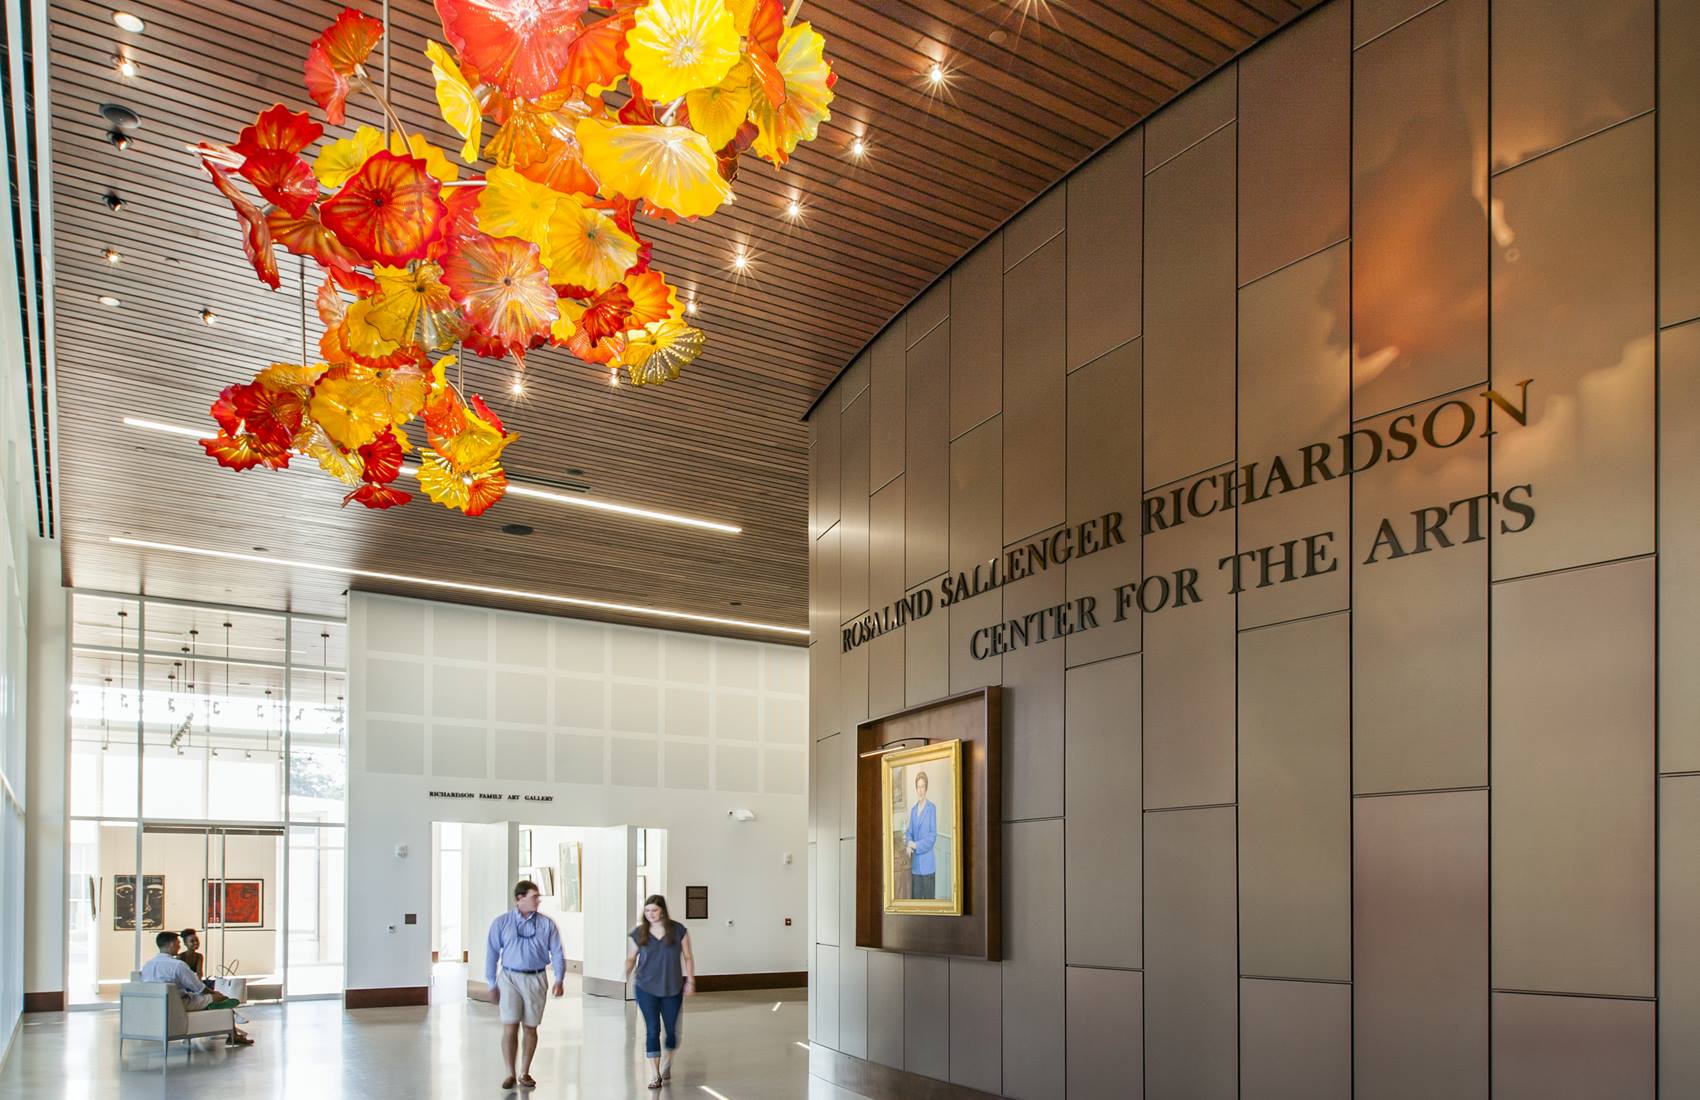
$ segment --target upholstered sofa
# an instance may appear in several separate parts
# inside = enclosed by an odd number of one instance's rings
[[[188,1012],[180,989],[169,983],[142,982],[132,973],[132,980],[122,985],[120,992],[120,1048],[125,1040],[142,1040],[162,1043],[162,1052],[169,1054],[170,1042],[212,1036],[229,1036],[234,1025],[233,1011],[227,1008]],[[185,1048],[191,1052],[193,1044],[188,1043]]]

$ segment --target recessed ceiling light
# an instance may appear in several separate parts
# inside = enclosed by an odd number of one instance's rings
[[[808,636],[807,629],[659,608],[619,603],[544,592],[513,589],[413,575],[396,574],[314,562],[293,560],[211,549],[109,536],[109,543],[221,560],[238,561],[434,588],[438,588],[504,598],[526,600],[676,621],[686,621],[794,636]]]
[[[139,115],[132,109],[121,104],[106,103],[99,106],[98,111],[113,129],[128,133],[141,128],[142,122]]]
[[[101,295],[97,300],[102,304],[115,309],[121,305],[120,299],[111,295]]]
[[[209,326],[215,325],[220,321],[218,316],[211,308],[204,308],[200,313],[200,318],[203,324]]]
[[[865,157],[868,151],[866,142],[864,138],[858,136],[852,140],[849,150],[853,159],[859,160]]]
[[[935,87],[943,85],[946,80],[946,72],[942,65],[935,61],[930,67],[927,74],[927,78],[930,84]]]
[[[523,396],[525,392],[523,377],[516,374],[510,385],[510,392],[513,396],[518,397]]]
[[[528,525],[519,523],[510,523],[502,526],[501,531],[502,533],[514,536],[528,536],[534,533],[534,528]]]
[[[116,266],[122,261],[122,255],[118,250],[108,247],[103,249],[102,256],[108,264]]]
[[[737,271],[741,272],[747,269],[749,262],[748,255],[741,250],[734,254],[732,261],[732,267]]]
[[[121,30],[134,34],[141,34],[145,29],[145,22],[138,16],[125,11],[115,11],[112,17],[114,22]]]
[[[695,315],[698,310],[697,304],[694,298],[687,300],[684,308],[687,315]]]
[[[741,533],[741,528],[735,525],[634,506],[577,494],[563,493],[509,478],[508,492],[516,496],[549,501],[558,504],[735,535]],[[207,437],[211,431],[134,417],[125,417],[121,420],[126,426],[194,439]],[[403,474],[416,477],[419,468],[411,464],[403,464]],[[584,470],[574,467],[566,472],[571,476],[583,476]]]
[[[797,221],[801,218],[803,211],[802,206],[798,200],[792,199],[788,203],[785,209],[786,217],[793,222]]]

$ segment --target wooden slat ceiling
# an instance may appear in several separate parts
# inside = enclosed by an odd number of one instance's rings
[[[184,145],[227,140],[270,103],[311,106],[300,81],[304,52],[341,6],[312,0],[124,0],[147,24],[139,37],[116,29],[110,3],[65,0],[51,5],[50,58],[60,501],[67,584],[339,615],[348,586],[548,611],[545,604],[117,546],[110,535],[272,556],[803,627],[807,616],[807,433],[799,418],[814,396],[903,305],[985,235],[1085,157],[1248,45],[1311,5],[1311,0],[989,0],[806,0],[801,13],[824,34],[839,77],[832,119],[783,173],[746,157],[733,206],[693,226],[651,225],[657,265],[698,302],[710,347],[683,381],[652,390],[608,386],[605,374],[553,351],[530,356],[525,400],[508,397],[512,366],[471,360],[465,376],[524,437],[507,452],[510,476],[539,483],[581,482],[597,497],[739,524],[734,536],[600,514],[512,496],[477,520],[449,513],[423,499],[386,514],[338,507],[337,487],[312,469],[236,474],[216,468],[191,440],[123,427],[124,415],[200,427],[217,390],[272,361],[296,360],[319,336],[293,257],[282,257],[283,289],[266,291],[243,261],[235,220]],[[456,147],[438,118],[421,49],[441,31],[427,1],[392,3],[392,94],[404,122]],[[137,110],[144,124],[126,153],[108,144],[98,106],[111,101]],[[351,102],[349,125],[382,122],[369,100]],[[925,72],[937,60],[951,73],[946,90],[931,93]],[[122,47],[140,68],[124,80],[112,60]],[[735,278],[729,259],[741,247],[754,261]],[[780,215],[793,198],[806,208],[797,226]],[[527,538],[501,533],[509,522],[536,528]],[[736,628],[697,628],[734,636],[775,637]],[[127,203],[116,215],[101,200],[110,190]],[[871,149],[861,162],[848,155],[857,136]],[[101,258],[108,246],[124,254],[115,268]],[[644,617],[572,612],[654,625]],[[200,323],[204,306],[220,316],[215,328]]]

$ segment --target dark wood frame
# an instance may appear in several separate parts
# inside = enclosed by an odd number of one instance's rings
[[[861,948],[999,960],[1002,946],[1001,817],[1002,688],[993,685],[862,722],[856,729],[856,945]],[[864,755],[906,738],[935,742],[959,739],[962,743],[962,823],[964,910],[963,916],[885,913],[881,878],[882,808],[880,757]]]

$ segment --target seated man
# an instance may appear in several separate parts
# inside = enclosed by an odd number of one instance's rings
[[[213,989],[210,982],[204,982],[177,955],[180,939],[177,933],[163,930],[155,937],[159,953],[142,965],[140,973],[142,982],[162,982],[174,985],[182,992],[187,1011],[235,1008],[239,1002],[233,998],[221,996]],[[228,1040],[229,1045],[251,1045],[253,1040],[238,1036],[234,1028]]]

